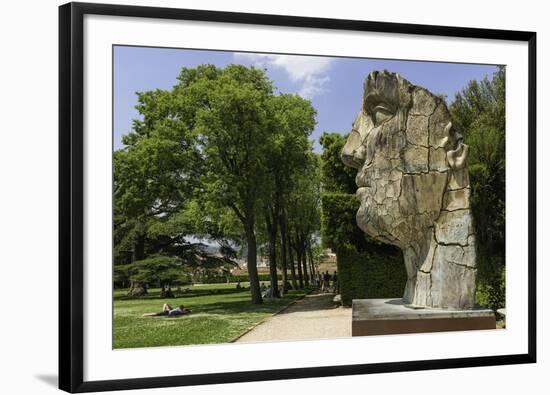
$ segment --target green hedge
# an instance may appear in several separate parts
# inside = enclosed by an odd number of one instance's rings
[[[376,298],[401,298],[404,290],[407,279],[403,261],[402,254],[398,253],[391,254],[381,254],[374,252],[359,252],[352,248],[348,248],[337,251],[337,262],[339,277],[339,287],[343,305],[350,307],[353,299]]]
[[[395,247],[380,243],[366,236],[356,223],[356,212],[359,207],[359,203],[354,194],[336,193],[322,193],[321,198],[322,207],[321,228],[321,233],[324,246],[332,249],[337,254],[337,260],[339,287],[343,305],[350,306],[353,299],[402,297],[406,281],[406,273],[401,251]]]

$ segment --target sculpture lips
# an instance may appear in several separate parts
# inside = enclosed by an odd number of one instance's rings
[[[369,193],[368,190],[368,187],[361,187],[357,189],[356,194],[357,199],[363,202]]]

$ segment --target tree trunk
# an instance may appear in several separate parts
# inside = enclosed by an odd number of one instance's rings
[[[298,289],[296,271],[292,250],[292,245],[290,239],[290,235],[291,234],[287,233],[287,245],[289,257],[289,261],[291,274],[292,286],[294,290]]]
[[[303,275],[302,265],[302,261],[301,250],[298,245],[294,245],[297,256],[297,261],[298,277],[299,287],[301,290],[304,286]]]
[[[281,214],[279,220],[280,218],[280,225],[281,247],[281,262],[282,272],[283,290],[283,294],[286,294],[288,290],[287,285],[288,280],[287,265],[287,254],[286,247],[287,249],[286,230],[286,225],[284,215],[285,214]]]
[[[141,232],[140,233],[136,235],[134,240],[133,257],[133,262],[138,261],[145,259],[145,236],[146,235]]]
[[[271,291],[271,297],[276,298],[280,298],[280,295],[278,285],[278,281],[276,261],[276,249],[277,227],[276,215],[271,216],[269,207],[266,214],[266,224],[269,241],[268,240],[269,258],[270,281]]]
[[[306,250],[305,245],[302,241],[300,244],[301,253],[300,253],[302,260],[303,269],[305,285],[306,287],[310,285],[310,280],[308,274],[308,264]]]
[[[139,282],[131,281],[130,288],[128,291],[127,296],[136,297],[138,297],[143,296],[147,294],[147,291],[143,283]]]
[[[307,250],[309,257],[311,272],[310,270],[311,276],[311,280],[314,285],[315,283],[315,279],[316,271],[314,263],[313,255],[310,241],[308,241],[307,246]]]
[[[254,230],[254,221],[253,217],[247,217],[245,225],[245,231],[247,243],[247,269],[249,276],[251,296],[251,300],[253,304],[260,304],[263,302],[260,290],[257,267],[257,249],[256,238]]]
[[[146,238],[144,233],[140,232],[135,236],[133,250],[132,262],[139,261],[145,259],[145,240]],[[130,288],[127,294],[129,296],[137,297],[145,295],[148,293],[144,283],[131,280],[130,284]]]

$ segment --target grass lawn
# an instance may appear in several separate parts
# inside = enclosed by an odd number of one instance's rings
[[[229,342],[245,332],[248,328],[276,312],[296,299],[306,294],[309,289],[291,291],[281,299],[265,299],[262,305],[253,305],[250,301],[250,290],[235,290],[235,284],[194,285],[189,292],[175,298],[162,299],[158,297],[159,289],[149,289],[149,295],[142,298],[132,299],[124,297],[126,290],[115,290],[114,295],[114,348],[126,348],[221,343]],[[164,303],[174,306],[182,305],[192,309],[192,314],[176,317],[142,317],[142,314],[161,311]],[[241,286],[249,286],[245,282]]]

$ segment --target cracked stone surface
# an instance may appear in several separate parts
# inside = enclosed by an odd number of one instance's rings
[[[403,297],[405,303],[422,307],[468,309],[474,306],[476,268],[475,238],[470,207],[470,188],[467,167],[468,147],[462,143],[462,137],[453,129],[450,114],[444,101],[423,88],[412,84],[397,74],[384,71],[373,71],[365,81],[362,105],[342,153],[342,160],[346,165],[356,168],[357,197],[361,203],[356,217],[358,226],[369,235],[383,242],[395,245],[402,250],[408,278]]]

